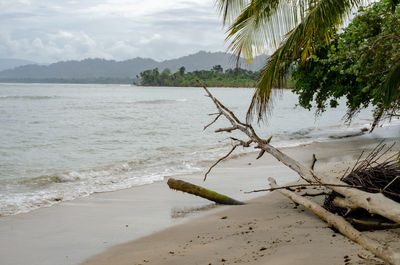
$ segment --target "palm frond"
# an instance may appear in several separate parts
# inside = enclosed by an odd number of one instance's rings
[[[325,41],[329,42],[338,26],[342,23],[345,17],[350,14],[352,8],[361,4],[363,0],[320,0],[319,2],[312,5],[309,9],[307,14],[297,26],[285,36],[278,49],[271,55],[262,71],[262,74],[247,114],[247,119],[251,120],[254,114],[257,114],[259,121],[263,119],[269,108],[268,103],[270,99],[273,86],[276,82],[279,84],[284,78],[291,64],[296,60],[303,62],[311,56],[315,48],[315,43]]]
[[[227,40],[232,39],[229,49],[238,54],[242,54],[250,63],[252,60],[254,55],[264,53],[271,48],[276,48],[277,44],[279,44],[283,36],[298,23],[297,10],[296,4],[291,5],[285,0],[253,0],[241,13],[233,23],[228,30]],[[296,16],[292,16],[291,14],[296,14]]]
[[[251,0],[238,16],[233,22],[229,29],[227,38],[232,40],[229,48],[237,54],[242,54],[250,62],[254,56],[269,50],[275,50],[286,34],[299,24],[300,22],[317,3],[320,0]]]
[[[216,5],[219,12],[223,19],[223,23],[224,25],[230,23],[240,14],[243,9],[244,8],[249,4],[250,0],[215,0],[215,5]]]

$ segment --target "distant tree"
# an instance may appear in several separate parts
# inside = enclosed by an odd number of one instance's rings
[[[214,67],[213,65],[212,71],[216,73],[222,73],[223,71],[223,69],[221,65],[215,65]]]
[[[183,66],[179,68],[179,73],[182,77],[184,75],[186,70],[184,66]]]

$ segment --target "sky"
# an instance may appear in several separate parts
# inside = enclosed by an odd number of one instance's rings
[[[152,58],[160,61],[195,53],[201,50],[208,51],[226,51],[225,32],[213,0],[79,0],[0,0],[0,58],[12,58],[30,60],[40,63],[50,63],[62,60],[79,60],[87,58],[101,58],[119,60],[124,60],[137,57]]]

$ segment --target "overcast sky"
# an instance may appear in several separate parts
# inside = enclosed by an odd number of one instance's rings
[[[225,51],[226,47],[221,20],[218,15],[213,0],[79,0],[0,0],[0,58],[11,58],[26,59],[44,63],[49,63],[61,60],[92,58],[96,57],[109,59],[122,60],[137,57],[145,57],[162,60],[184,56],[201,50],[210,51]]]

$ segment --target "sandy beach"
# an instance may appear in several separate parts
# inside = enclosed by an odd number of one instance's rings
[[[385,264],[363,248],[331,229],[328,225],[313,214],[301,206],[295,206],[289,199],[276,192],[250,200],[243,206],[234,206],[219,212],[199,218],[194,219],[182,225],[176,226],[150,236],[131,242],[113,247],[83,263],[87,265],[124,264]],[[319,174],[327,174],[333,177],[342,175],[347,168],[355,163],[350,159],[354,154],[340,144],[341,155],[334,154],[329,158],[324,159],[324,164],[316,169]],[[400,251],[400,229],[364,232],[367,235],[396,250]],[[317,146],[307,146],[301,149],[306,156],[311,149]],[[327,148],[330,144],[320,144],[319,147]],[[322,196],[317,201],[321,202]],[[337,159],[345,161],[333,161]],[[354,147],[353,143],[347,142]]]
[[[266,156],[260,160],[255,160],[256,154],[249,154],[235,157],[224,162],[213,171],[206,182],[202,182],[203,174],[188,175],[185,180],[206,187],[248,203],[243,206],[217,206],[204,199],[168,189],[165,181],[115,192],[101,193],[23,214],[0,218],[0,248],[1,264],[11,265],[22,264],[122,264],[229,264],[241,263],[262,264],[320,264],[324,262],[328,264],[381,264],[360,247],[328,228],[326,224],[309,212],[299,207],[295,208],[293,203],[279,194],[243,193],[247,191],[267,187],[267,177],[275,177],[280,184],[296,181],[298,177],[296,173],[287,168],[270,156]],[[362,149],[372,149],[377,139],[361,138],[313,144],[281,149],[306,165],[311,163],[312,153],[316,154],[318,159],[316,170],[332,174],[339,174],[357,158]],[[373,232],[371,236],[382,239],[389,244],[399,242],[399,229],[386,232]]]

